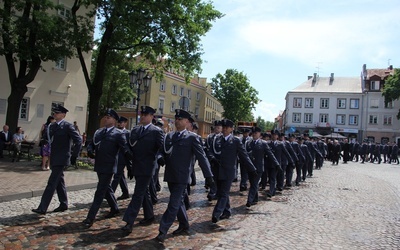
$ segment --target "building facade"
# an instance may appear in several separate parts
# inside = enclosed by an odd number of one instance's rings
[[[211,96],[211,90],[206,78],[196,76],[191,80],[190,85],[186,83],[183,77],[176,73],[165,71],[163,80],[159,81],[153,78],[146,92],[142,93],[140,97],[139,106],[147,105],[157,109],[156,116],[163,119],[164,123],[164,128],[165,132],[174,130],[174,123],[175,109],[183,109],[191,113],[194,117],[199,126],[198,134],[205,138],[210,132],[212,123],[215,119],[221,119],[223,110],[222,106],[215,97]],[[125,116],[129,119],[129,129],[136,125],[136,107],[137,103],[136,96],[132,102],[121,107],[118,113]],[[139,119],[140,121],[140,112]]]
[[[42,69],[37,74],[34,81],[27,85],[28,91],[25,95],[20,106],[18,126],[22,127],[28,140],[38,141],[41,127],[45,123],[48,116],[51,115],[51,107],[57,104],[62,104],[70,111],[65,119],[71,122],[76,121],[82,133],[86,125],[88,92],[80,63],[77,58],[61,58],[56,62],[49,61],[42,63]],[[5,125],[7,108],[8,103],[7,100],[10,94],[11,90],[6,62],[4,58],[0,56],[0,86],[2,90],[0,93],[0,123]],[[60,16],[70,13],[70,9],[73,5],[73,0],[64,0],[56,2],[65,5],[65,10],[57,12]],[[91,65],[91,53],[84,54],[85,62],[90,72]],[[15,65],[18,71],[19,66],[17,62]]]
[[[395,118],[400,106],[399,102],[395,101],[385,105],[384,99],[381,92],[386,78],[393,73],[393,68],[385,69],[367,69],[365,64],[360,77],[335,77],[333,73],[328,77],[320,77],[316,74],[309,77],[307,81],[287,93],[286,98],[286,105],[283,120],[283,130],[287,133],[301,134],[306,133],[326,135],[334,133],[338,133],[352,139],[356,139],[360,141],[367,138],[372,141],[382,142],[385,141],[397,141],[400,136],[400,126],[399,121]]]

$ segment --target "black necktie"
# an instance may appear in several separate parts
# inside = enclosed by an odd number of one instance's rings
[[[254,147],[256,143],[256,141],[254,139],[251,144],[251,148],[255,148]]]
[[[173,141],[179,140],[178,139],[180,135],[180,132],[175,132],[175,134],[173,136]]]
[[[140,135],[142,135],[145,129],[145,128],[146,127],[142,126],[140,131]]]

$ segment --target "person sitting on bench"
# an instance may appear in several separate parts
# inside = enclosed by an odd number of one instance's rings
[[[17,127],[16,132],[13,136],[12,144],[13,154],[12,162],[19,161],[21,152],[21,143],[26,140],[23,131],[21,127]]]

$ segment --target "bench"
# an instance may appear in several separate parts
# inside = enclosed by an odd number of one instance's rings
[[[32,152],[30,151],[34,148],[35,142],[26,141],[22,141],[24,142],[21,142],[21,153],[26,153],[28,158],[28,161],[31,161],[32,157]]]

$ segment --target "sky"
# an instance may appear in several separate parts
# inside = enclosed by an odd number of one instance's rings
[[[267,121],[273,121],[285,107],[285,97],[288,92],[307,80],[307,77],[317,73],[322,77],[328,77],[332,72],[337,77],[356,77],[360,76],[362,65],[366,64],[368,68],[386,68],[391,65],[396,68],[400,67],[400,0],[287,0],[283,1],[271,0],[214,0],[212,5],[226,16],[213,23],[213,27],[202,39],[204,53],[201,77],[206,77],[209,81],[219,73],[224,74],[227,69],[235,69],[246,74],[252,87],[259,92],[258,98],[262,100],[253,112],[256,117],[260,116]]]

